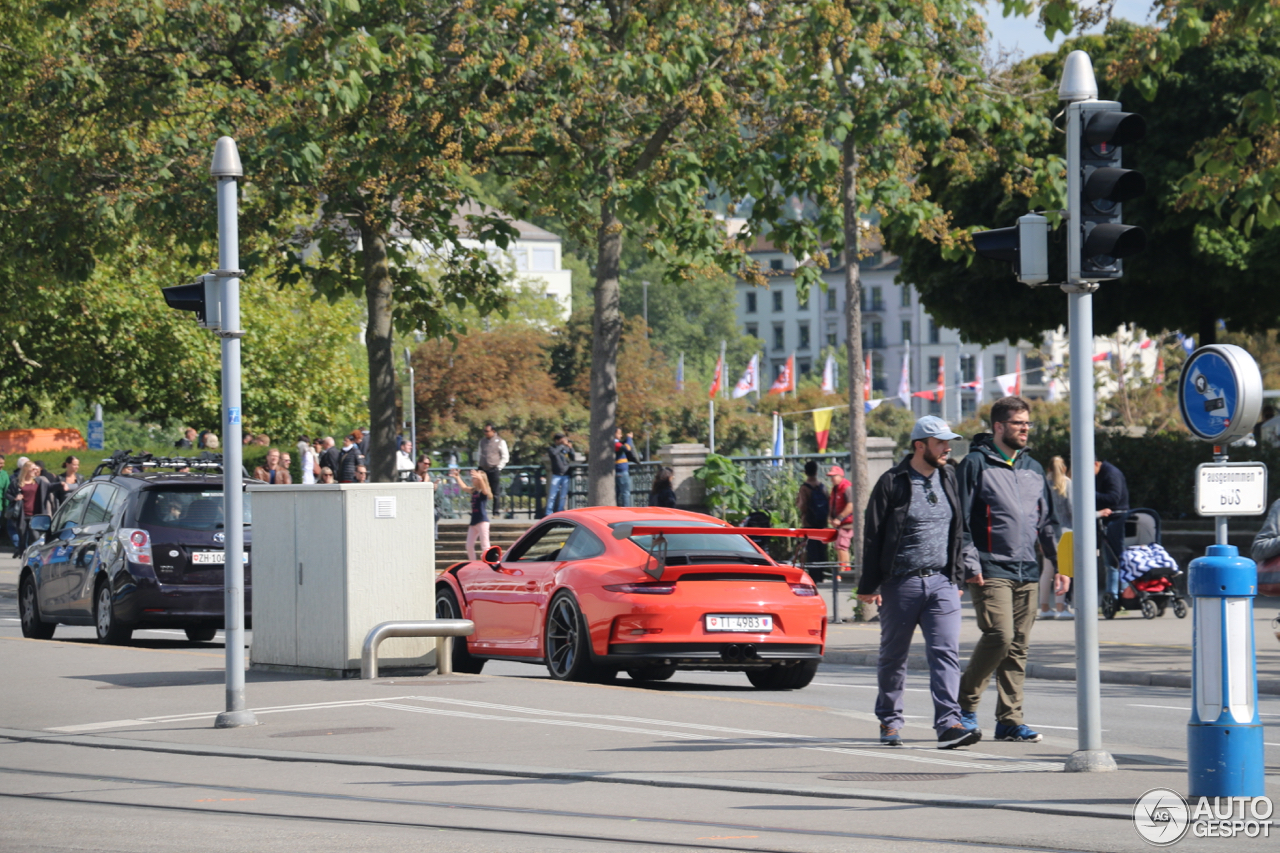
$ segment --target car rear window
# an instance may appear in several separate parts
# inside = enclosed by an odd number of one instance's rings
[[[222,490],[163,488],[144,491],[139,512],[139,524],[144,525],[195,530],[211,530],[224,527]],[[243,521],[248,524],[252,522],[251,503],[251,494],[247,492],[243,494]]]
[[[688,533],[666,533],[669,553],[741,554],[757,557],[761,554],[746,537],[722,534],[705,535],[692,531]],[[676,522],[669,519],[655,519],[651,521],[628,522],[640,527],[647,524],[667,526],[718,528],[722,525],[681,520]],[[647,551],[652,547],[652,535],[630,536],[630,541]]]

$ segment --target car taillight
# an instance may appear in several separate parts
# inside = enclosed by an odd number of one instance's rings
[[[674,593],[676,587],[674,583],[657,583],[628,583],[604,586],[604,589],[615,592],[635,594],[666,595]]]
[[[789,586],[795,595],[804,597],[817,596],[818,592],[815,585],[796,583],[788,583]]]
[[[145,530],[123,528],[118,531],[119,540],[123,543],[126,559],[139,564],[151,565],[153,561],[151,543],[149,534]]]

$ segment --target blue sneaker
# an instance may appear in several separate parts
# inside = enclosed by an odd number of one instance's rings
[[[966,730],[973,731],[980,731],[980,727],[977,718],[976,711],[961,711],[960,719],[960,723]]]
[[[880,743],[885,746],[896,747],[902,746],[902,740],[900,734],[900,730],[896,728],[890,728],[888,725],[880,724]]]
[[[1042,735],[1023,724],[1013,725],[997,723],[995,734],[995,740],[1002,741],[1036,743],[1042,741]]]

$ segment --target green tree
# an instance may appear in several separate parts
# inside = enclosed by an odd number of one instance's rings
[[[469,240],[504,247],[513,231],[496,216],[456,216],[474,183],[472,173],[505,139],[502,119],[509,93],[526,73],[530,39],[545,31],[532,21],[527,28],[506,25],[517,10],[500,0],[406,2],[402,0],[315,3],[203,0],[177,5],[147,0],[33,7],[40,39],[23,58],[33,70],[20,76],[2,127],[6,139],[24,141],[7,174],[28,172],[33,206],[52,199],[46,236],[25,241],[51,267],[62,252],[62,274],[82,273],[93,264],[93,248],[110,248],[116,231],[173,234],[193,255],[213,228],[212,192],[207,170],[212,141],[222,132],[236,137],[247,169],[242,233],[267,232],[292,261],[284,282],[305,281],[332,300],[355,294],[365,298],[373,479],[391,479],[397,416],[392,327],[446,335],[456,327],[447,308],[471,302],[487,314],[505,303],[500,273]],[[13,200],[22,184],[10,179],[3,196]],[[265,254],[244,256],[249,267],[265,264]],[[9,209],[11,231],[26,208]],[[428,258],[443,272],[425,275]]]
[[[1102,96],[1119,100],[1148,120],[1147,138],[1125,150],[1125,165],[1142,171],[1148,182],[1146,195],[1125,205],[1125,222],[1142,226],[1147,234],[1147,251],[1125,261],[1125,278],[1103,286],[1094,300],[1095,322],[1100,329],[1131,322],[1148,327],[1198,331],[1200,343],[1213,343],[1219,318],[1232,329],[1251,332],[1268,329],[1280,321],[1280,295],[1269,284],[1280,272],[1280,229],[1242,226],[1237,203],[1188,193],[1188,155],[1231,133],[1261,81],[1271,85],[1280,66],[1280,38],[1275,30],[1226,32],[1220,40],[1183,49],[1161,79],[1150,103],[1145,102],[1136,82],[1121,83],[1122,61],[1133,43],[1151,35],[1149,30],[1114,21],[1104,37],[1089,37],[1064,45],[1058,54],[1029,59],[1011,73],[1042,120],[1021,146],[1014,137],[1007,152],[936,161],[923,170],[922,183],[956,213],[956,223],[972,228],[1005,226],[1036,205],[1058,210],[1065,199],[1057,170],[1063,141],[1042,122],[1058,110],[1055,85],[1066,51],[1081,47],[1093,55]],[[974,258],[968,247],[941,248],[900,229],[888,229],[888,247],[903,257],[903,278],[916,284],[929,311],[942,323],[962,330],[969,339],[987,343],[1008,339],[1036,339],[1044,329],[1060,326],[1065,316],[1062,296],[1054,287],[1029,291],[1012,278],[1006,265]],[[1050,248],[1051,274],[1061,276],[1066,254],[1062,229],[1057,230]],[[1020,157],[1025,163],[1014,172],[1008,166]]]
[[[773,1],[747,4],[718,0],[633,0],[604,4],[560,0],[551,36],[562,50],[546,57],[517,111],[529,137],[527,150],[519,150],[525,174],[514,190],[536,214],[561,216],[572,238],[594,247],[595,278],[590,391],[590,502],[611,505],[614,458],[611,440],[618,408],[618,348],[624,322],[618,305],[624,231],[629,226],[642,233],[652,255],[667,265],[667,280],[677,280],[681,269],[693,266],[737,267],[741,249],[727,241],[723,226],[704,205],[717,164],[730,163],[765,94],[776,89],[781,50],[772,50],[781,6]]]
[[[917,181],[918,170],[955,140],[954,129],[997,127],[1006,102],[986,78],[981,65],[982,22],[970,0],[937,0],[925,3],[890,0],[821,0],[793,4],[793,32],[783,54],[788,66],[785,85],[776,94],[775,120],[760,128],[749,185],[754,199],[753,220],[772,223],[771,240],[802,261],[794,276],[802,293],[819,284],[831,252],[843,256],[846,318],[850,475],[856,512],[863,512],[870,489],[865,444],[867,430],[862,398],[861,303],[860,261],[876,221],[946,246],[955,242],[948,212]],[[812,215],[797,215],[798,199],[810,203],[801,210]]]

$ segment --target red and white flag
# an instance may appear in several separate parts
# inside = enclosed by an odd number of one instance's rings
[[[714,378],[710,388],[709,398],[714,399],[719,393],[724,383],[724,375],[725,369],[723,348],[721,354],[716,363]]]
[[[735,386],[732,392],[732,398],[738,399],[754,391],[758,393],[760,389],[759,378],[759,353],[753,355],[741,378]]]
[[[794,352],[783,365],[777,377],[771,386],[768,392],[770,394],[783,394],[788,391],[795,391],[795,357]]]
[[[939,356],[935,390],[931,391],[927,391],[915,392],[912,396],[922,398],[939,403],[943,402],[945,395],[945,377],[944,356]]]

